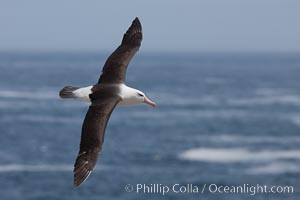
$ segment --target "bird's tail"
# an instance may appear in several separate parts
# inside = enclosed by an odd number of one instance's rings
[[[59,96],[62,98],[76,98],[75,94],[72,92],[74,91],[78,89],[79,89],[79,87],[68,86],[64,87],[61,91],[60,89]]]

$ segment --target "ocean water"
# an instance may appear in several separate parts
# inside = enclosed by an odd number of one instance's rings
[[[62,100],[58,98],[58,91],[66,85],[85,86],[93,84],[97,81],[104,62],[109,53],[1,53],[0,58],[0,200],[63,199],[104,199],[108,200],[159,199],[289,199],[297,200],[300,196],[300,54],[221,54],[205,53],[195,54],[156,54],[138,53],[127,70],[127,84],[143,91],[158,104],[157,108],[141,105],[115,108],[106,131],[105,143],[96,167],[86,182],[77,189],[73,189],[73,164],[78,152],[82,124],[88,105],[82,102],[70,100]],[[293,192],[262,192],[234,192],[214,191],[214,186],[245,187],[249,188],[256,185],[271,187],[293,186]],[[153,191],[158,188],[168,187],[170,191],[164,194],[160,191]],[[189,186],[193,188],[195,192],[187,191]],[[178,192],[179,187],[183,187],[182,191]],[[176,183],[177,190],[172,188]]]

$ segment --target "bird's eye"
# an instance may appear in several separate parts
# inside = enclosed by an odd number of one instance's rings
[[[140,93],[137,94],[142,97],[144,96],[144,95]]]

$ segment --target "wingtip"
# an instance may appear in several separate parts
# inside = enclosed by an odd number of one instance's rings
[[[88,160],[89,156],[84,150],[83,152],[79,153],[75,162],[73,171],[74,175],[73,184],[75,188],[76,188],[82,184],[84,182],[85,182],[90,175],[95,164],[93,164],[89,159]],[[97,155],[96,156],[97,158]]]
[[[77,175],[79,174],[76,175],[76,173],[74,173],[74,179],[73,184],[74,188],[78,188],[79,186],[85,182],[90,175],[92,171],[86,171],[88,172]]]
[[[141,24],[141,23],[138,17],[135,17],[134,21],[133,19],[132,25],[134,25],[140,28],[138,29],[142,29]]]
[[[126,32],[123,37],[121,44],[124,45],[122,44],[130,45],[135,47],[139,47],[141,45],[142,37],[142,26],[137,16],[133,21],[131,25]]]

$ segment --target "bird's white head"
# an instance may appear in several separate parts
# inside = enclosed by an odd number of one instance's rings
[[[135,98],[141,103],[145,103],[152,106],[152,107],[156,107],[156,103],[152,101],[142,92],[138,90],[136,90],[136,93]]]
[[[156,103],[150,100],[142,91],[129,87],[125,85],[122,85],[120,93],[121,98],[122,96],[122,101],[117,105],[131,105],[136,104],[145,103],[152,106],[152,107],[156,107]]]

